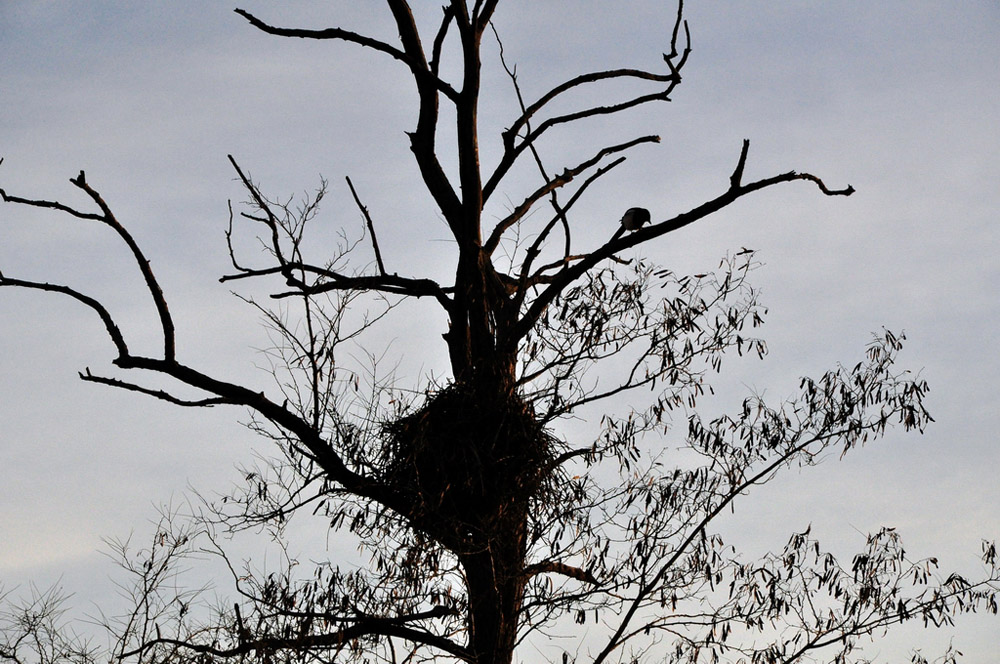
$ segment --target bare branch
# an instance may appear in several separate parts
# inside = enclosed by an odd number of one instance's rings
[[[430,63],[430,69],[435,76],[439,75],[440,62],[443,46],[449,27],[455,19],[455,15],[454,8],[449,5],[443,8],[443,15],[442,20],[432,46],[432,55]]]
[[[647,135],[619,144],[603,148],[592,157],[587,160],[567,169],[544,184],[531,194],[508,215],[495,226],[488,240],[484,245],[484,250],[488,253],[492,253],[497,247],[504,232],[522,218],[525,213],[540,199],[551,192],[573,181],[575,177],[597,164],[606,156],[621,152],[640,144],[649,143],[656,143],[660,142],[660,137],[655,135]]]
[[[268,275],[284,274],[286,270],[295,270],[315,274],[327,280],[306,284],[296,279],[292,284],[297,290],[271,295],[275,298],[283,298],[298,295],[314,295],[332,291],[375,291],[412,297],[434,297],[446,308],[450,305],[450,299],[447,294],[454,289],[442,287],[431,279],[415,279],[392,274],[365,276],[354,276],[346,275],[324,268],[303,263],[291,262],[284,266],[259,269],[244,269],[238,274],[225,275],[219,279],[223,282]]]
[[[512,286],[517,289],[512,307],[515,312],[521,309],[526,292],[526,279],[532,268],[532,264],[549,233],[557,222],[561,224],[564,235],[563,261],[568,261],[571,253],[572,237],[570,225],[566,214],[569,206],[564,207],[559,203],[558,190],[554,188],[549,194],[549,200],[555,214],[550,223],[546,225],[527,251],[522,265],[518,282]],[[498,31],[493,23],[489,23],[498,45],[501,65],[511,81],[522,114],[526,109],[524,98],[518,80],[515,67],[509,66],[506,60],[504,45]],[[531,144],[529,148],[543,181],[547,183],[552,179],[544,165],[536,145]],[[580,194],[594,178],[590,177],[576,194]],[[530,132],[530,123],[526,123],[526,128]],[[621,157],[616,163],[625,160]]]
[[[52,201],[29,199],[19,197],[7,194],[5,190],[0,189],[0,197],[6,202],[16,203],[36,207],[53,209],[70,214],[70,215],[82,219],[104,222],[104,218],[100,215],[95,213],[85,213],[66,205],[56,201]]]
[[[560,260],[541,266],[532,274],[530,272],[535,261],[547,236],[558,220],[568,224],[565,220],[565,213],[571,209],[593,182],[624,162],[627,159],[623,156],[599,168],[585,180],[565,205],[558,208],[557,213],[542,230],[527,250],[518,281],[518,292],[515,298],[516,306],[518,311],[527,295],[527,289],[535,285],[549,282],[551,278],[544,273],[550,270],[562,268],[574,261],[582,259],[585,255],[571,255],[567,250]],[[568,243],[568,227],[567,229],[567,245]]]
[[[80,171],[77,177],[69,179],[72,184],[86,193],[99,207],[102,214],[84,213],[57,202],[28,199],[12,196],[1,190],[3,201],[62,211],[78,218],[98,221],[112,228],[117,235],[125,242],[143,277],[148,291],[153,299],[159,318],[163,335],[164,358],[171,361],[175,355],[174,325],[162,291],[152,271],[150,264],[132,236],[117,219],[102,197],[86,181],[84,172]],[[103,307],[98,308],[96,301],[66,287],[20,281],[17,285],[44,290],[57,291],[69,295],[95,309],[100,314],[111,334],[113,324]],[[119,331],[111,337],[120,351],[125,346]],[[12,280],[8,280],[8,285],[15,285]]]
[[[216,405],[230,404],[231,402],[222,398],[209,398],[197,400],[188,400],[177,397],[162,390],[155,390],[117,379],[95,375],[88,369],[78,374],[82,380],[106,385],[117,388],[140,393],[180,406],[189,407],[210,407]]]
[[[505,135],[506,148],[503,156],[492,174],[483,186],[483,194],[484,200],[489,198],[521,154],[533,144],[548,130],[554,127],[592,117],[618,113],[654,101],[669,101],[668,96],[673,89],[669,89],[664,91],[640,96],[615,104],[592,107],[579,111],[549,118],[540,123],[538,127],[531,131],[518,142],[514,143],[513,138],[514,134],[509,134],[510,140]]]
[[[473,10],[472,19],[478,33],[482,33],[490,22],[500,0],[477,0]]]
[[[599,581],[588,571],[557,561],[547,561],[530,565],[526,568],[524,574],[526,578],[541,574],[552,573],[558,574],[594,585],[598,585]]]
[[[100,208],[102,212],[102,221],[113,229],[126,244],[142,274],[148,290],[153,299],[160,321],[163,334],[164,352],[164,359],[171,362],[175,356],[175,337],[174,326],[163,292],[152,271],[150,263],[146,258],[135,240],[127,230],[117,219],[99,193],[86,183],[84,171],[80,171],[78,177],[69,181],[87,193]]]
[[[413,58],[411,54],[376,39],[354,32],[339,28],[314,29],[283,28],[268,24],[247,11],[238,8],[233,11],[244,18],[253,26],[266,33],[278,36],[322,40],[338,40],[359,45],[384,53],[405,64],[414,75],[424,80],[430,80],[441,91],[451,98],[457,97],[457,92],[449,85],[437,77],[436,72],[431,73],[420,60]]]
[[[301,218],[291,219],[287,204],[272,205],[230,155],[230,160],[241,181],[251,196],[251,204],[262,212],[263,216],[241,213],[243,217],[262,223],[268,230],[267,249],[277,264],[269,267],[257,269],[242,266],[236,259],[232,242],[232,212],[226,238],[230,259],[237,272],[220,277],[221,282],[279,274],[293,290],[271,296],[278,299],[298,295],[314,295],[332,291],[373,291],[415,297],[433,297],[446,308],[450,305],[447,290],[431,279],[414,279],[386,272],[372,221],[366,207],[361,202],[349,178],[348,185],[365,218],[371,237],[380,274],[371,276],[345,274],[335,268],[336,259],[323,268],[301,261],[302,234],[307,220],[314,213],[325,188],[325,183],[314,201],[296,214]],[[292,244],[290,250],[283,247],[283,236]],[[314,281],[306,282],[306,275],[316,276]],[[345,255],[352,249],[352,244],[341,251]]]
[[[385,276],[386,272],[377,240],[372,220],[367,207],[363,205],[349,177],[346,180],[352,195],[359,209],[362,213],[364,217],[372,239],[373,248],[380,275]]]
[[[637,69],[628,69],[624,68],[579,75],[555,87],[525,109],[522,113],[504,133],[505,142],[513,145],[513,139],[530,120],[542,109],[557,97],[580,86],[611,80],[624,78],[669,83],[673,84],[677,78],[675,74],[658,74]],[[536,133],[543,131],[540,126]],[[589,113],[588,109],[580,113]]]
[[[742,179],[750,144],[749,139],[744,139],[739,159],[736,167],[730,179],[731,187],[733,189],[739,188],[742,184]]]
[[[841,189],[830,189],[815,175],[790,171],[789,172],[730,188],[721,195],[671,219],[649,225],[610,241],[581,260],[566,268],[553,277],[547,288],[534,299],[531,305],[512,331],[510,342],[515,342],[523,337],[554,298],[567,286],[602,261],[623,250],[652,240],[696,222],[729,205],[750,193],[782,183],[804,180],[815,183],[824,194],[831,196],[850,195],[856,190],[851,186]],[[746,160],[741,150],[741,162]]]
[[[103,323],[108,334],[116,348],[119,358],[127,357],[129,353],[127,345],[119,328],[105,307],[95,299],[69,287],[57,284],[28,281],[7,277],[0,272],[0,286],[12,286],[58,293],[69,296],[87,306],[96,312]]]

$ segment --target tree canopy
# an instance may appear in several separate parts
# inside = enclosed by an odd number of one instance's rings
[[[799,182],[828,197],[854,193],[806,171],[749,176],[750,142],[737,147],[726,185],[713,198],[664,218],[630,207],[598,243],[584,232],[586,194],[623,163],[631,149],[660,141],[653,133],[610,144],[586,132],[587,122],[670,101],[691,54],[691,32],[678,3],[658,61],[634,67],[572,73],[535,99],[525,95],[492,21],[499,1],[448,2],[434,25],[419,24],[407,1],[387,0],[384,7],[399,40],[385,41],[345,28],[282,27],[276,20],[237,9],[240,18],[267,35],[331,42],[330,48],[365,48],[407,70],[416,90],[413,127],[406,136],[421,179],[453,241],[449,281],[400,273],[383,257],[378,238],[395,224],[430,224],[422,219],[376,220],[349,177],[345,183],[364,221],[364,236],[349,236],[316,263],[309,237],[329,185],[298,201],[272,196],[235,157],[228,157],[247,198],[232,214],[227,234],[231,269],[224,282],[265,281],[272,289],[271,303],[255,302],[274,337],[268,356],[276,384],[269,394],[213,375],[178,358],[174,318],[147,254],[83,170],[69,181],[87,200],[86,208],[0,189],[3,201],[106,225],[118,236],[157,312],[161,344],[157,355],[137,353],[105,303],[73,286],[0,273],[0,285],[59,294],[87,307],[99,318],[115,350],[114,372],[82,372],[81,379],[193,408],[234,405],[250,412],[250,429],[274,442],[275,456],[246,474],[244,487],[205,503],[201,513],[187,522],[166,519],[147,549],[116,548],[132,581],[133,612],[105,620],[116,639],[109,656],[122,661],[411,661],[442,658],[483,664],[531,658],[520,650],[559,634],[560,661],[858,661],[858,640],[902,622],[945,625],[962,612],[997,609],[995,547],[984,542],[982,579],[939,574],[935,559],[911,560],[892,528],[873,533],[850,562],[838,560],[806,532],[793,533],[784,549],[751,561],[721,540],[714,523],[748,491],[785,469],[844,454],[895,426],[920,432],[932,420],[923,403],[927,384],[894,364],[904,336],[883,329],[858,362],[801,380],[796,395],[780,403],[749,395],[735,413],[704,420],[696,409],[727,355],[766,354],[757,332],[765,311],[749,281],[755,254],[746,248],[724,258],[715,273],[684,275],[645,260],[635,251],[761,190]],[[451,374],[400,386],[372,348],[369,376],[345,368],[347,351],[411,300],[446,317],[441,346]],[[292,521],[310,520],[356,543],[365,564],[288,559],[267,570],[229,557],[220,535],[260,527],[282,541]],[[69,638],[55,620],[60,598],[48,594],[6,613],[0,657],[14,661],[93,661],[102,656]],[[499,137],[479,135],[482,67],[502,67],[520,109]],[[209,550],[231,573],[233,598],[217,602],[175,581],[188,556]],[[549,135],[579,131],[581,157],[555,166],[544,158]],[[598,412],[596,431],[584,440],[562,433],[566,420]],[[162,376],[199,395],[150,386],[148,375]],[[512,201],[500,216],[483,213],[501,193]],[[264,257],[240,251],[247,233],[260,241]],[[500,61],[484,62],[483,43],[500,42]],[[496,141],[498,159],[482,163],[483,140]],[[536,183],[523,190],[522,170],[533,169]]]

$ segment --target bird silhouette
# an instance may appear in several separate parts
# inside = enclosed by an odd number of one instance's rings
[[[634,207],[628,209],[623,216],[620,223],[625,230],[631,231],[636,230],[645,224],[649,222],[651,218],[649,210],[639,207]]]
[[[641,207],[632,207],[626,211],[620,221],[620,226],[615,232],[611,239],[616,239],[627,231],[634,231],[640,228],[647,223],[649,223],[651,218],[649,210]]]

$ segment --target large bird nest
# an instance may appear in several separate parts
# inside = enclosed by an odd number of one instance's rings
[[[384,425],[386,445],[383,458],[384,481],[412,501],[415,511],[422,516],[465,532],[491,528],[491,522],[523,513],[544,483],[546,470],[553,455],[553,439],[539,423],[532,409],[516,395],[485,394],[456,384],[434,394],[416,411]]]

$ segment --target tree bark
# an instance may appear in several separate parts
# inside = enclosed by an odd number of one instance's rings
[[[509,664],[512,660],[517,638],[518,618],[523,600],[526,519],[523,511],[518,509],[517,524],[507,522],[506,527],[496,529],[503,536],[491,536],[482,549],[460,558],[466,577],[469,602],[469,637],[468,648],[474,655],[476,664]]]

